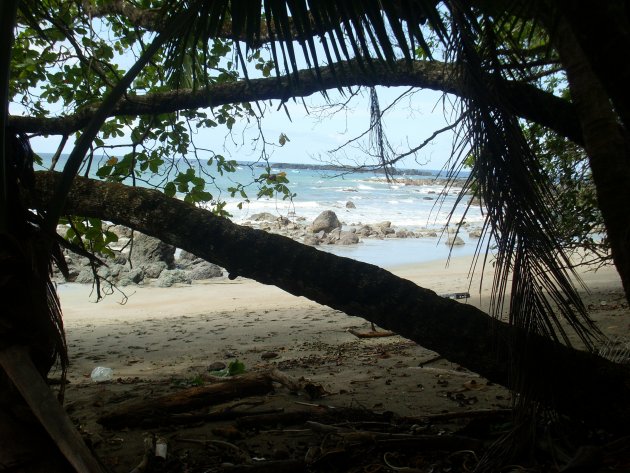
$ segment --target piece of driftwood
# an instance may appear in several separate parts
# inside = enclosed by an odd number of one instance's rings
[[[146,428],[158,426],[179,425],[187,425],[199,423],[203,423],[225,421],[237,419],[243,417],[253,417],[261,415],[277,414],[283,412],[283,408],[275,408],[271,409],[264,409],[247,411],[223,409],[215,412],[205,413],[179,413],[144,419],[141,427]]]
[[[103,473],[104,471],[89,450],[70,419],[35,367],[28,353],[28,347],[13,345],[0,350],[0,364],[28,405],[35,416],[48,433],[59,449],[76,471],[83,473]]]
[[[319,384],[314,383],[304,378],[296,378],[289,375],[276,369],[272,369],[268,374],[271,379],[281,384],[292,392],[303,392],[307,394],[311,400],[318,399],[329,393]]]
[[[143,426],[146,419],[153,419],[174,413],[189,411],[229,401],[234,399],[270,393],[273,389],[271,378],[265,374],[250,374],[233,378],[207,386],[193,387],[154,399],[123,406],[100,417],[97,422],[108,428],[115,428]]]
[[[423,416],[405,417],[400,419],[408,423],[431,423],[454,420],[457,419],[477,419],[481,418],[485,419],[500,418],[508,417],[513,413],[513,409],[478,409],[480,410],[475,410],[456,412],[448,412]]]
[[[353,329],[349,329],[347,331],[358,338],[372,338],[389,337],[397,335],[395,332],[389,331],[374,331],[376,330],[371,331],[361,332]]]
[[[236,425],[242,429],[252,429],[273,426],[279,426],[301,424],[307,421],[312,416],[312,412],[304,410],[300,410],[298,411],[292,411],[273,414],[245,416],[236,420]]]

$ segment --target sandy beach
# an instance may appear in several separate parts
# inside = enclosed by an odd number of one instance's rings
[[[510,407],[510,393],[470,372],[399,336],[367,339],[357,338],[349,330],[370,331],[370,323],[252,280],[219,278],[170,288],[144,287],[129,288],[127,303],[121,304],[121,294],[114,294],[95,304],[88,285],[64,284],[59,287],[71,360],[66,406],[71,416],[94,445],[98,454],[116,471],[129,471],[142,451],[142,437],[138,431],[111,432],[96,423],[96,417],[124,402],[136,402],[189,385],[207,375],[209,366],[216,363],[226,364],[239,359],[250,373],[276,368],[296,378],[304,377],[322,386],[327,393],[325,404],[391,411],[404,416],[417,416],[474,409],[501,409]],[[487,307],[489,278],[483,291],[479,292],[479,276],[469,280],[470,256],[453,259],[447,267],[443,261],[390,268],[392,272],[440,294],[469,291],[472,298],[461,302]],[[582,275],[591,293],[584,296],[592,315],[606,333],[624,338],[628,333],[627,309],[618,276],[611,267]],[[113,369],[113,382],[99,384],[92,382],[89,375],[97,365]]]

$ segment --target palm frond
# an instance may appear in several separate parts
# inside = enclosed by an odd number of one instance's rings
[[[310,1],[300,0],[228,1],[208,2],[204,0],[192,0],[186,1],[166,0],[162,8],[162,24],[167,24],[171,18],[185,11],[191,13],[184,32],[169,42],[166,52],[172,73],[176,76],[181,69],[182,57],[189,57],[194,63],[207,52],[209,40],[228,37],[235,40],[235,49],[240,50],[239,40],[249,48],[258,49],[264,39],[261,30],[264,25],[266,37],[276,69],[277,76],[286,75],[296,84],[299,79],[298,72],[302,60],[319,78],[320,67],[353,58],[363,74],[370,74],[371,65],[377,62],[393,66],[401,56],[410,61],[415,57],[415,48],[419,46],[427,57],[431,57],[431,51],[420,26],[427,22],[438,37],[445,37],[446,28],[435,3],[427,0],[402,0],[396,3],[367,0],[342,2],[331,0]],[[317,40],[321,44],[324,54],[318,54]]]
[[[509,104],[504,103],[499,81],[488,81],[487,70],[496,71],[496,42],[493,36],[494,26],[489,18],[470,16],[466,8],[458,8],[458,2],[453,2],[452,17],[456,24],[450,50],[451,60],[465,61],[467,65],[465,79],[469,93],[462,106],[467,112],[467,140],[476,161],[467,188],[475,181],[488,212],[488,228],[497,246],[491,312],[497,317],[501,317],[509,301],[509,322],[529,331],[571,345],[565,321],[587,348],[594,349],[600,333],[589,317],[572,281],[576,277],[571,271],[569,258],[561,251],[551,213],[555,203],[551,185],[540,169],[538,160],[530,149],[518,122],[510,112]]]

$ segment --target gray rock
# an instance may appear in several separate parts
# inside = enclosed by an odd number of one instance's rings
[[[128,260],[127,256],[125,254],[121,254],[119,253],[117,254],[116,254],[113,260],[114,262],[115,263],[119,265],[123,265],[123,266],[127,264]]]
[[[139,284],[143,281],[144,277],[144,271],[140,268],[134,268],[122,274],[121,273],[118,283],[121,286],[128,286],[132,284]]]
[[[98,276],[101,278],[109,278],[113,276],[111,268],[107,266],[103,265],[104,266],[99,267],[97,271]]]
[[[195,264],[189,272],[189,276],[191,280],[202,280],[214,278],[223,276],[223,270],[218,266],[214,264],[204,261],[200,262],[202,263]]]
[[[225,363],[221,362],[214,362],[207,366],[207,371],[219,371],[224,369],[227,367]]]
[[[281,216],[279,217],[277,217],[275,221],[276,221],[279,226],[284,227],[288,226],[291,222],[288,218]]]
[[[131,258],[134,267],[138,267],[147,266],[152,263],[163,262],[169,268],[173,267],[174,263],[175,247],[167,244],[155,238],[142,234],[138,233],[134,238],[133,248]]]
[[[331,243],[340,239],[341,235],[341,228],[335,228],[330,232],[328,236],[329,240]]]
[[[195,255],[185,250],[181,250],[178,260],[180,262],[191,262],[199,258]]]
[[[355,234],[357,233],[347,232],[341,232],[341,234],[337,244],[342,245],[351,245],[359,243],[359,237]]]
[[[315,236],[311,234],[306,234],[303,239],[303,243],[307,245],[315,246],[319,245],[319,239]]]
[[[156,282],[158,287],[170,287],[178,283],[187,284],[191,284],[191,279],[187,273],[187,272],[180,270],[177,269],[173,270],[163,270]]]
[[[264,212],[260,213],[254,214],[251,216],[251,220],[259,222],[265,221],[266,222],[272,222],[276,221],[277,217],[277,216],[268,212]]]
[[[452,236],[447,239],[446,244],[450,246],[458,246],[465,245],[465,243],[461,237],[457,236]]]
[[[138,284],[144,279],[145,274],[143,270],[139,268],[134,268],[128,272],[125,276],[128,279],[133,283]]]
[[[345,205],[347,209],[356,209],[356,205],[351,201],[347,201]]]
[[[132,230],[130,228],[120,225],[112,225],[107,228],[107,229],[115,234],[120,238],[130,238],[132,234]]]
[[[339,221],[337,216],[334,212],[329,210],[326,210],[321,213],[316,218],[311,226],[312,233],[317,233],[321,231],[329,232],[336,228],[341,227],[341,223]]]
[[[477,239],[481,238],[482,234],[481,230],[477,229],[469,232],[469,238],[472,238]]]
[[[85,268],[80,271],[75,280],[75,282],[84,284],[91,283],[93,282],[94,278],[94,276],[91,269],[89,268]]]
[[[373,232],[373,230],[371,226],[367,225],[360,227],[357,231],[360,235],[366,237],[370,236]]]
[[[68,270],[68,275],[66,280],[69,282],[76,282],[76,280],[80,272],[76,267],[69,267]]]
[[[160,277],[161,273],[168,268],[166,262],[155,262],[144,266],[140,266],[141,269],[143,269],[145,277],[151,278],[155,279]]]

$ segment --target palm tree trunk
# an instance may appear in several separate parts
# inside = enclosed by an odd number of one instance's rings
[[[302,296],[372,322],[412,340],[484,376],[490,380],[513,389],[518,389],[511,375],[513,352],[519,350],[525,362],[522,368],[536,399],[570,416],[614,430],[625,430],[630,420],[630,372],[628,368],[531,334],[490,317],[475,307],[449,300],[375,266],[336,256],[296,242],[284,237],[236,225],[207,211],[166,196],[160,192],[82,178],[77,178],[69,196],[66,211],[71,214],[97,217],[127,226],[158,238],[223,267],[233,275],[239,275],[277,286],[297,296]],[[38,173],[36,191],[30,203],[37,207],[45,207],[59,177],[56,172]]]
[[[556,31],[556,40],[561,59],[566,69],[571,93],[582,127],[584,143],[587,151],[597,193],[598,205],[602,213],[610,242],[613,259],[622,281],[627,300],[630,301],[630,144],[609,97],[566,21],[561,19],[558,23]]]

